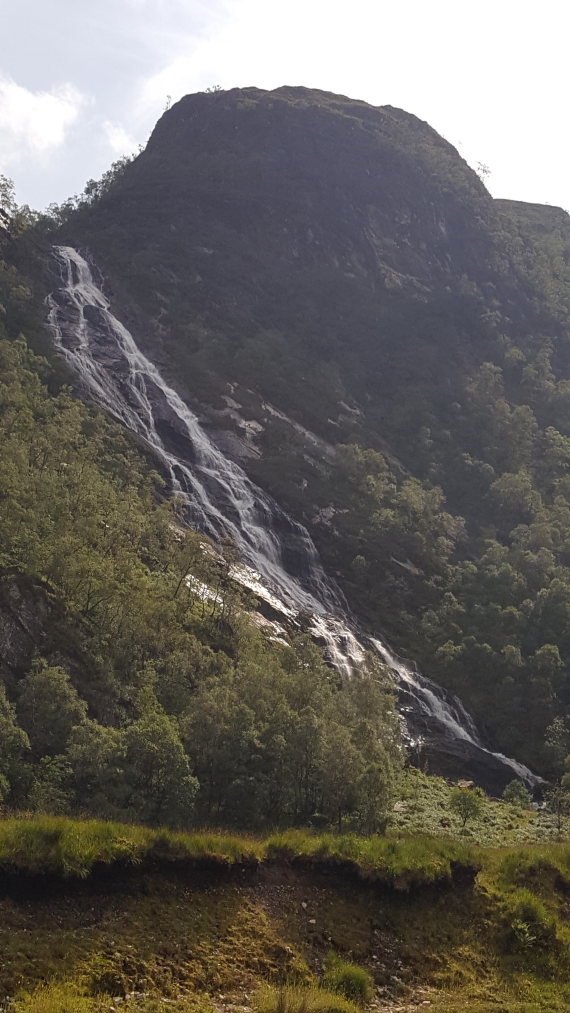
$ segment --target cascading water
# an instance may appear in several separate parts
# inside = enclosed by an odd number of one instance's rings
[[[461,750],[470,767],[495,770],[495,782],[518,776],[533,788],[540,780],[521,763],[485,749],[472,719],[458,699],[449,695],[418,673],[413,666],[396,657],[381,639],[356,637],[357,626],[337,585],[326,575],[309,532],[285,514],[275,502],[251,482],[239,466],[224,456],[213,444],[189,408],[138,348],[132,335],[110,311],[110,306],[85,259],[71,247],[53,248],[61,283],[48,298],[50,328],[56,345],[80,379],[87,395],[148,444],[165,469],[174,493],[186,500],[190,522],[215,539],[230,535],[239,549],[245,565],[238,567],[239,580],[267,599],[275,610],[290,618],[302,613],[310,615],[312,632],[325,643],[330,660],[344,676],[349,676],[364,656],[363,640],[394,673],[410,724],[427,728],[452,757]]]

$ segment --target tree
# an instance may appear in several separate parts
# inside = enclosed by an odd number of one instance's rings
[[[192,822],[196,795],[199,787],[198,782],[192,775],[189,758],[185,753],[174,721],[157,707],[126,728],[124,733],[125,757],[123,781],[125,789],[125,802],[130,818],[143,822],[179,827],[187,826]]]
[[[558,714],[546,729],[545,736],[544,750],[551,770],[557,776],[561,776],[565,764],[565,760],[570,751],[570,736],[565,719]]]
[[[519,779],[515,779],[508,783],[503,791],[502,796],[504,801],[524,809],[528,809],[531,807],[532,797],[530,793],[524,785]]]
[[[570,785],[561,783],[557,783],[550,788],[545,797],[548,808],[553,815],[555,819],[557,831],[559,835],[561,834],[567,817],[570,815]]]
[[[0,685],[0,794],[2,798],[6,797],[21,773],[26,755],[29,751],[30,745],[28,737],[23,729],[17,723],[15,710],[12,704],[8,701],[4,688]],[[1,785],[5,786],[3,791]]]
[[[4,175],[0,173],[0,222],[4,218],[8,219],[17,211],[17,205],[15,197],[15,187],[12,180]]]
[[[124,773],[126,750],[125,735],[120,729],[105,727],[92,720],[88,720],[72,729],[66,755],[72,774],[75,796],[75,807],[81,811],[87,809],[94,814],[108,818],[120,818],[124,813]]]
[[[65,756],[43,756],[33,770],[33,780],[27,796],[27,805],[32,811],[56,814],[68,812],[72,801],[71,778],[71,768]]]
[[[38,661],[22,681],[18,703],[18,715],[22,726],[28,734],[34,755],[38,756],[45,755],[55,756],[64,752],[73,727],[82,723],[86,716],[87,706],[80,698],[75,687],[71,684],[69,675],[61,666],[48,666],[44,661]]]
[[[462,827],[465,828],[468,821],[477,818],[481,813],[483,806],[483,794],[480,789],[475,789],[456,787],[452,792],[450,798],[450,808],[458,815],[462,822]]]

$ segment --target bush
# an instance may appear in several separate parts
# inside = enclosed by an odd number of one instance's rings
[[[507,784],[502,794],[503,800],[520,808],[529,810],[531,808],[532,798],[529,792],[520,780],[515,779]]]
[[[316,986],[312,987],[301,987],[288,986],[279,988],[263,987],[254,999],[254,1008],[257,1013],[357,1013],[358,1008],[350,1001],[341,995]]]
[[[327,957],[323,982],[326,987],[345,996],[345,998],[361,1003],[365,1003],[371,999],[373,991],[373,985],[371,976],[367,970],[358,965],[344,960],[337,954],[330,951]]]

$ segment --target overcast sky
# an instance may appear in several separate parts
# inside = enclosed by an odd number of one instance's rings
[[[143,145],[168,101],[213,85],[272,88],[285,84],[304,85],[334,91],[378,105],[393,104],[421,116],[453,143],[472,166],[485,162],[492,171],[486,183],[494,195],[570,207],[569,76],[568,38],[570,6],[566,0],[389,0],[67,0],[0,0],[2,43],[0,54],[0,171],[16,180],[18,199],[38,208],[80,192],[88,178],[97,178],[117,158]]]

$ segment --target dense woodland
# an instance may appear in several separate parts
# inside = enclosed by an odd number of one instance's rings
[[[204,539],[183,527],[175,505],[161,497],[161,480],[117,425],[82,404],[43,358],[31,352],[20,329],[25,323],[40,345],[43,340],[32,293],[19,272],[5,258],[0,275],[0,443],[0,602],[3,654],[0,700],[0,796],[6,807],[81,813],[176,826],[205,822],[249,827],[312,822],[374,830],[383,826],[400,758],[398,731],[386,676],[378,667],[340,692],[337,676],[311,642],[300,636],[289,645],[274,643],[256,628],[248,611],[251,607],[229,577],[232,547],[204,547]],[[12,658],[9,603],[36,622],[36,642]],[[213,594],[200,595],[198,582],[204,582]]]

